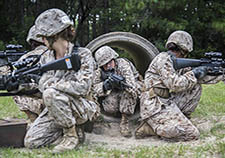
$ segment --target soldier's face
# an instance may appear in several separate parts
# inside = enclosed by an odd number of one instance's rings
[[[110,70],[115,68],[115,62],[113,58],[112,60],[107,63],[108,64],[103,65],[103,68],[105,71]]]
[[[48,41],[45,37],[42,37],[42,39],[46,47],[48,47],[50,50],[50,45]]]
[[[181,51],[173,51],[173,52],[177,58],[183,58],[183,53],[182,55]]]

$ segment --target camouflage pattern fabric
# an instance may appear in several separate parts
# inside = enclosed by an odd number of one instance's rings
[[[60,140],[61,137],[62,139],[63,131],[61,127],[60,127],[56,124],[54,119],[48,115],[48,110],[49,109],[45,108],[38,117],[31,125],[25,136],[24,143],[25,147],[32,148],[38,148],[44,146],[49,145],[55,142],[56,141]]]
[[[54,9],[49,9],[39,15],[37,19],[35,21],[35,25],[36,29],[40,32],[36,35],[38,36],[40,35],[43,36],[47,36],[47,37],[55,35],[68,27],[73,25],[73,20],[72,22],[66,14],[66,13],[59,9],[53,8]]]
[[[127,84],[131,86],[133,88],[126,88],[124,91],[120,92],[115,92],[111,90],[104,92],[103,87],[103,82],[101,78],[101,71],[102,71],[99,67],[95,72],[93,87],[93,91],[95,98],[101,97],[104,96],[105,98],[102,102],[103,107],[106,112],[115,113],[115,112],[119,112],[127,114],[133,114],[134,112],[138,97],[140,95],[142,87],[141,82],[142,84],[142,82],[138,80],[138,75],[139,76],[137,71],[133,71],[134,66],[131,66],[131,64],[129,61],[122,58],[119,58],[115,59],[116,66],[115,70],[116,74],[123,76],[125,79]]]
[[[41,45],[37,47],[33,50],[23,55],[19,60],[19,61],[24,59],[32,55],[39,55],[43,53],[43,52],[47,50],[47,47],[43,45]],[[48,53],[46,51],[44,55]]]
[[[42,99],[33,97],[25,96],[13,96],[13,99],[15,103],[19,108],[22,111],[27,111],[27,110],[34,113],[38,115],[41,113],[44,108],[44,105]]]
[[[59,138],[62,129],[85,123],[86,121],[95,119],[99,113],[99,108],[96,103],[91,100],[90,95],[90,91],[92,83],[93,72],[94,68],[94,60],[91,53],[88,49],[84,48],[79,48],[78,53],[80,57],[81,63],[81,67],[78,72],[61,70],[53,71],[46,72],[41,78],[39,83],[39,88],[43,93],[43,97],[44,103],[47,108],[47,113],[45,117],[41,117],[37,118],[27,133],[25,139],[25,146],[30,147],[28,148],[39,147],[45,145],[50,144],[56,139],[50,136],[53,135]],[[47,57],[41,58],[41,63],[49,62],[55,60],[54,52],[50,52]],[[64,55],[69,55],[72,51],[73,46],[70,42],[69,49],[69,53]],[[43,122],[51,126],[42,126]]]
[[[98,67],[100,67],[106,64],[113,59],[115,59],[119,57],[119,54],[114,50],[110,47],[108,46],[104,46],[100,48],[95,52],[95,59],[98,65]]]
[[[180,47],[183,50],[190,52],[193,50],[193,40],[191,36],[188,32],[179,30],[180,31],[176,31],[171,34],[168,38],[167,42],[166,43],[166,47],[165,45],[166,49],[169,43],[173,43]]]
[[[13,96],[13,99],[14,101],[21,111],[25,111],[27,110],[34,113],[38,115],[40,114],[44,107],[42,99],[35,96]],[[19,59],[19,61],[24,59],[31,55],[39,55],[48,49],[46,47],[42,45],[43,46],[38,46],[35,50],[31,51],[24,55]],[[24,84],[19,86],[19,90],[17,91],[20,91],[33,90],[38,88],[38,84],[34,83],[29,83],[31,84]]]
[[[26,41],[30,44],[31,44],[30,41],[32,40],[42,43],[44,43],[41,37],[37,37],[36,35],[38,34],[38,30],[34,27],[36,26],[34,24],[30,29],[28,33],[28,35]]]
[[[163,52],[156,56],[153,60],[145,74],[145,82],[146,90],[141,96],[140,104],[141,108],[140,114],[142,119],[147,121],[153,129],[156,134],[164,138],[171,138],[174,140],[191,140],[199,138],[199,132],[195,126],[188,120],[188,118],[198,105],[200,98],[202,90],[201,84],[203,83],[208,84],[213,83],[217,83],[225,78],[222,76],[214,77],[216,76],[206,76],[201,80],[197,81],[192,71],[188,68],[177,71],[174,70],[172,61],[171,56],[169,52]],[[165,97],[160,94],[165,94],[165,92],[168,92],[168,97]],[[157,92],[161,90],[161,93]]]
[[[0,74],[3,75],[7,75],[10,71],[10,67],[8,66],[1,66],[0,69]]]

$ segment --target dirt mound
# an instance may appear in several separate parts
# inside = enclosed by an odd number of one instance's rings
[[[122,137],[119,131],[119,123],[117,122],[107,123],[109,122],[98,122],[93,125],[95,126],[94,127],[92,133],[86,133],[86,139],[85,143],[89,144],[90,145],[97,145],[105,148],[112,149],[121,149],[121,150],[133,148],[139,146],[157,146],[170,144],[171,142],[164,140],[163,140],[156,136],[150,137],[143,139],[135,139],[134,134],[134,129],[136,129],[139,123],[135,122],[130,123],[131,130],[132,128],[133,130],[133,137],[129,138]],[[200,131],[202,133],[208,132],[216,125],[215,122],[217,122],[225,125],[225,117],[213,117],[211,118],[198,118],[192,119],[192,121],[197,127]],[[174,142],[172,143],[184,144],[193,146],[197,146],[203,143],[210,143],[215,142],[216,138],[213,134],[209,135],[208,136],[201,139],[195,141],[183,142]]]

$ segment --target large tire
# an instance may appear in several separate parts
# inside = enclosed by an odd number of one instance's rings
[[[105,45],[111,46],[112,47],[116,47],[127,51],[131,56],[134,61],[134,63],[140,73],[144,76],[144,74],[153,58],[159,53],[158,49],[150,42],[144,38],[136,34],[128,32],[112,32],[110,33],[104,34],[100,36],[88,43],[86,47],[90,49],[93,53],[94,54],[97,49]]]
[[[143,76],[153,58],[159,53],[158,49],[150,42],[144,38],[136,34],[128,32],[112,32],[110,33],[104,34],[100,36],[88,43],[86,47],[91,50],[94,56],[94,54],[97,49],[105,45],[107,45],[113,47],[119,48],[128,52],[131,56],[137,69],[140,73]],[[110,122],[119,122],[120,120],[120,115],[111,115],[107,113],[102,110],[102,115],[105,121]],[[139,116],[139,104],[135,113],[135,114],[130,117],[131,120],[136,120]]]

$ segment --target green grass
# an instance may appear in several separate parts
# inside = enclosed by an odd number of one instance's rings
[[[215,85],[203,85],[203,91],[200,102],[198,106],[192,116],[198,117],[213,116],[211,115],[219,116],[223,116],[225,113],[225,84],[222,82],[219,83]]]
[[[125,150],[111,149],[105,147],[104,144],[88,144],[87,142],[81,146],[80,146],[78,150],[74,150],[57,155],[51,154],[51,147],[49,148],[45,147],[45,148],[29,150],[24,148],[20,149],[4,148],[0,148],[0,158],[12,158],[16,157],[21,158],[47,158],[51,157],[60,158],[123,158],[160,158],[158,157],[167,158],[175,157],[190,158],[203,158],[207,157],[212,158],[225,158],[225,123],[224,119],[225,115],[225,86],[223,82],[218,83],[220,84],[212,85],[203,85],[203,92],[200,103],[196,110],[192,115],[194,120],[205,120],[210,121],[211,125],[208,131],[204,129],[200,131],[201,133],[201,137],[197,144],[196,142],[189,143],[185,143],[181,142],[177,143],[163,143],[160,145],[145,146],[141,146],[134,148],[130,148]],[[0,118],[14,117],[19,118],[25,118],[25,115],[19,111],[17,106],[13,102],[11,97],[0,97]],[[211,138],[214,137],[213,141],[206,141]]]
[[[25,114],[18,109],[18,108],[13,101],[12,97],[0,97],[0,119],[9,118],[7,117],[12,118],[25,118]]]
[[[19,149],[11,149],[9,148],[0,150],[0,156],[7,158],[13,158],[17,156],[24,158],[34,158],[38,157],[45,158],[53,157],[58,158],[157,158],[161,157],[165,158],[180,157],[194,158],[215,157],[221,158],[225,157],[225,142],[219,142],[214,144],[206,144],[199,146],[184,145],[174,144],[164,145],[160,146],[146,147],[139,147],[130,149],[125,151],[114,149],[106,149],[102,147],[84,145],[77,150],[74,150],[67,152],[55,155],[50,152],[50,149],[46,148],[36,149],[31,150]]]

